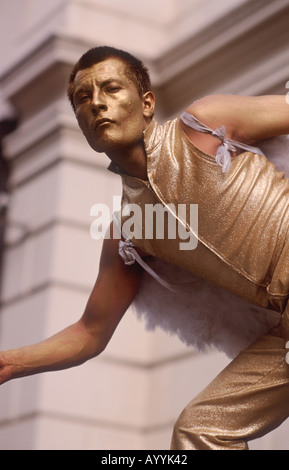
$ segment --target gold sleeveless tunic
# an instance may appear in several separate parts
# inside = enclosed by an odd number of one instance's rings
[[[139,222],[142,233],[141,238],[132,238],[132,242],[138,247],[149,254],[181,267],[219,286],[256,305],[283,312],[289,296],[289,245],[287,236],[289,212],[289,181],[263,156],[246,151],[233,158],[231,167],[227,173],[222,172],[214,157],[199,150],[190,141],[182,129],[178,118],[160,126],[154,119],[145,132],[144,137],[147,160],[148,181],[122,174],[123,189],[122,202],[122,209],[128,204],[136,204],[141,208],[143,217]],[[180,250],[180,239],[158,238],[149,239],[145,237],[145,204],[160,204],[165,207],[194,204],[198,204],[198,216],[197,247],[192,250]],[[131,216],[122,214],[121,223],[128,221]],[[182,223],[187,229],[186,220],[178,219],[178,223]]]

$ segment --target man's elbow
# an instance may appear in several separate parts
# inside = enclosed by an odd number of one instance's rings
[[[85,362],[98,356],[103,353],[109,343],[110,337],[109,335],[87,325],[85,321],[84,322],[82,317],[77,323],[77,331],[78,341],[81,341],[81,343],[77,349],[79,350],[78,357],[79,358],[78,365],[80,365]]]

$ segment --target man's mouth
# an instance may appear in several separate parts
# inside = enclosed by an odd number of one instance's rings
[[[103,118],[98,120],[95,122],[95,129],[96,129],[102,126],[103,125],[108,124],[113,122],[113,121],[107,118]]]

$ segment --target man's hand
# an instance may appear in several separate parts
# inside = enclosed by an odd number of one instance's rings
[[[7,351],[0,353],[0,384],[12,379],[49,371],[61,370],[79,365],[98,355],[105,349],[119,322],[129,306],[137,292],[141,276],[141,270],[137,265],[129,266],[125,265],[118,252],[118,240],[106,239],[104,241],[98,276],[84,312],[80,320],[51,337],[37,344]]]

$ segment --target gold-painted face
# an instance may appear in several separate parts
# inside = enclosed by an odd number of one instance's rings
[[[138,144],[143,139],[143,132],[148,124],[148,119],[153,115],[154,101],[152,93],[147,93],[144,97],[140,97],[136,86],[126,73],[126,64],[118,58],[110,58],[89,68],[79,71],[75,78],[74,102],[76,115],[79,125],[90,146],[98,152],[104,152],[108,155],[112,152],[128,149]]]

